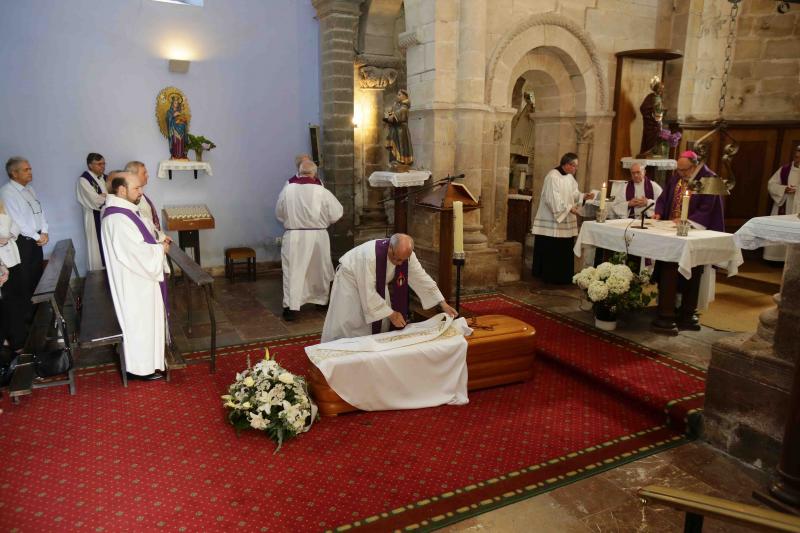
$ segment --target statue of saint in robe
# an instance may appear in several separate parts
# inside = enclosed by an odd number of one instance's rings
[[[638,157],[645,156],[656,153],[661,140],[659,136],[662,129],[662,120],[665,112],[662,99],[664,89],[664,85],[658,76],[654,76],[650,83],[651,93],[646,96],[640,107],[643,121],[643,126],[641,144]]]
[[[390,165],[394,164],[409,165],[413,164],[413,151],[408,128],[408,116],[410,105],[410,101],[406,90],[400,89],[397,94],[396,101],[383,119],[388,127],[388,131],[385,146],[388,152]]]
[[[187,118],[183,111],[182,101],[178,95],[172,95],[170,106],[166,114],[166,120],[171,159],[187,159],[188,149],[187,145],[188,141],[188,130]]]

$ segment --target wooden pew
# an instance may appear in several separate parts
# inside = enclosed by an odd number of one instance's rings
[[[36,375],[34,363],[34,353],[56,347],[71,349],[71,340],[63,311],[67,295],[72,296],[69,285],[72,272],[75,271],[74,256],[74,247],[70,238],[58,242],[51,254],[43,273],[31,299],[36,307],[33,323],[10,384],[8,392],[14,403],[18,403],[21,396],[30,395],[34,388],[68,385],[71,395],[76,393],[74,368],[69,371],[65,379],[54,379],[35,384]]]
[[[107,274],[105,270],[88,271],[84,281],[78,342],[79,349],[83,350],[103,346],[116,346],[118,351],[123,384],[127,388],[127,375],[123,347],[123,334],[117,318],[110,290]]]
[[[206,272],[178,246],[173,245],[169,247],[168,257],[173,268],[173,280],[175,277],[174,266],[179,267],[182,272],[182,276],[186,285],[187,303],[189,321],[191,325],[191,289],[190,282],[201,288],[203,291],[209,314],[211,329],[210,358],[210,372],[214,373],[216,369],[216,323],[212,300],[213,277]],[[170,349],[174,357],[179,357],[182,361],[182,356],[174,345]],[[184,364],[194,364],[201,363],[203,359],[196,359],[184,362]]]

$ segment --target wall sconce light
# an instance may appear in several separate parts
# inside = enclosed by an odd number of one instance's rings
[[[188,72],[191,61],[187,60],[169,59],[168,64],[169,72],[173,73],[177,73],[184,74]]]

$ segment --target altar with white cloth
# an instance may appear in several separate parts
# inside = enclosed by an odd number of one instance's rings
[[[698,271],[703,267],[702,279],[691,281],[699,284],[697,308],[704,309],[714,298],[714,272],[712,265],[725,268],[729,277],[736,275],[739,267],[743,262],[741,251],[737,245],[732,234],[710,230],[691,229],[686,237],[677,236],[674,222],[666,220],[645,220],[645,229],[640,228],[640,219],[609,220],[604,223],[584,222],[575,243],[574,250],[575,256],[583,257],[585,266],[593,264],[595,249],[598,247],[656,260],[663,262],[662,276],[667,283],[658,289],[666,294],[659,294],[659,320],[665,327],[658,326],[660,330],[674,330],[675,292],[677,288],[677,272],[687,280],[693,280],[693,270]]]
[[[443,312],[423,322],[409,324],[405,329],[360,337],[341,339],[304,348],[310,361],[318,368],[331,388],[347,403],[359,409],[367,411],[422,408],[448,404],[459,405],[468,403],[467,388],[467,342],[464,337],[472,333],[464,318],[453,319]]]

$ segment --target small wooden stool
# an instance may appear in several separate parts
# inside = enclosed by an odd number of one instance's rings
[[[247,247],[239,247],[235,248],[229,248],[225,250],[225,270],[226,278],[235,281],[235,273],[237,265],[246,264],[246,269],[248,277],[251,281],[256,281],[256,255],[254,249]]]

